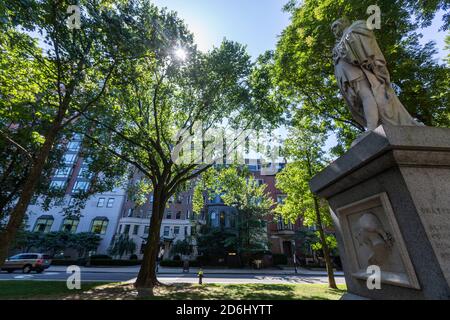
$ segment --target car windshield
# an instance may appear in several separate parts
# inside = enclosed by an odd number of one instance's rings
[[[38,255],[34,254],[24,254],[17,256],[17,258],[13,260],[16,260],[21,259],[19,260],[28,259],[37,259],[38,257]]]

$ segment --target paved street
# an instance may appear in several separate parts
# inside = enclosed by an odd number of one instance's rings
[[[205,270],[204,283],[258,283],[277,284],[300,283],[327,283],[327,278],[324,272],[308,273],[304,273],[296,275],[289,271],[263,270],[255,270],[255,272],[244,270],[222,270]],[[101,281],[104,282],[116,282],[133,281],[137,275],[137,267],[132,268],[81,268],[81,280],[85,282]],[[10,274],[4,272],[0,272],[0,280],[16,280],[65,281],[69,275],[65,271],[65,267],[52,267],[41,274],[37,274],[33,272],[29,274],[23,274],[20,270]],[[196,270],[192,270],[189,274],[182,274],[179,269],[172,269],[164,268],[159,275],[159,280],[165,283],[198,283]],[[336,277],[338,284],[345,283],[344,277],[340,273]]]

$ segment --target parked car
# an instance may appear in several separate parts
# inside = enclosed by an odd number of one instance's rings
[[[32,271],[39,273],[43,272],[46,269],[50,267],[51,263],[51,256],[39,253],[23,253],[11,257],[5,261],[5,263],[1,266],[1,270],[10,273],[14,272],[16,270],[22,270],[23,273],[29,273]]]

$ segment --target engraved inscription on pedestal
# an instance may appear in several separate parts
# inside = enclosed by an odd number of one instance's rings
[[[426,228],[431,241],[434,242],[434,245],[437,250],[438,254],[438,258],[440,258],[444,261],[450,261],[450,209],[444,208],[421,208],[420,212],[423,218],[427,224]]]
[[[352,276],[359,279],[368,279],[367,267],[371,265],[376,265],[380,267],[381,271],[381,282],[401,286],[420,289],[418,281],[391,207],[386,192],[351,204],[336,210],[341,224],[345,246],[351,267],[350,271]]]
[[[401,169],[414,203],[417,209],[423,225],[445,278],[450,286],[450,170],[448,166],[444,166],[439,168],[424,168],[410,167]]]

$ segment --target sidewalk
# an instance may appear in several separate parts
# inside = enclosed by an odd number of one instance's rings
[[[207,268],[203,268],[204,274],[238,274],[271,275],[295,275],[294,267],[286,267],[288,268],[280,269],[271,268],[256,270],[258,269],[249,269]],[[81,267],[81,272],[98,273],[128,273],[137,274],[139,270],[140,266],[127,266],[123,267]],[[297,268],[297,275],[304,276],[325,276],[327,275],[326,271],[314,270],[310,270],[303,268]],[[182,268],[177,268],[159,267],[159,271],[158,274],[183,274]],[[66,272],[66,266],[52,266],[45,271],[49,272]],[[200,268],[190,268],[188,275],[189,274],[197,274],[199,269]],[[335,271],[335,276],[343,276],[343,272],[339,271]]]

